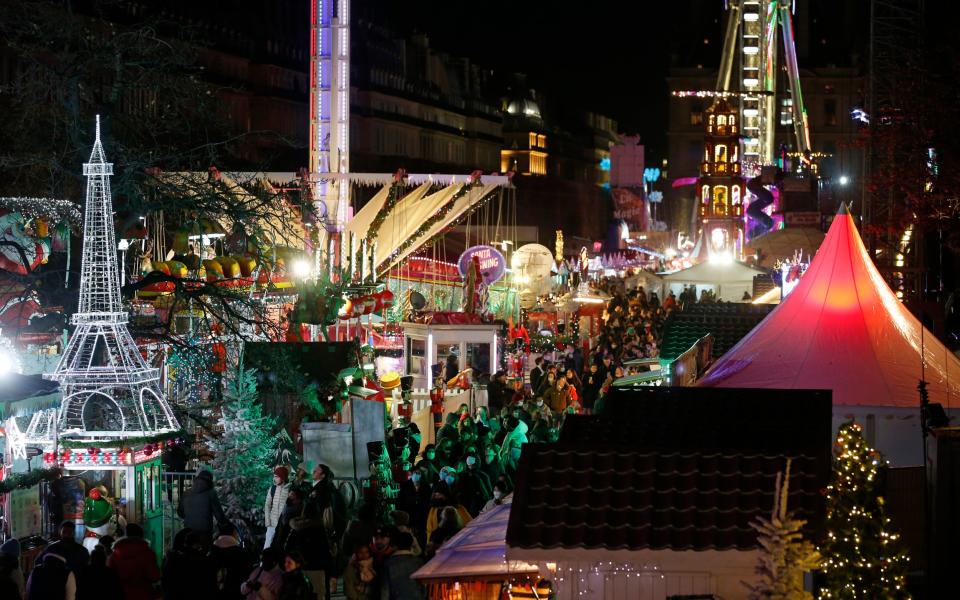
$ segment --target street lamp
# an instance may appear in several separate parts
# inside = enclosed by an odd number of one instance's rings
[[[125,283],[125,260],[126,252],[130,245],[128,239],[121,239],[118,244],[118,249],[121,253],[120,278],[120,282],[121,288]]]
[[[841,175],[839,178],[839,184],[842,186],[846,186],[849,182],[849,177],[846,175]]]

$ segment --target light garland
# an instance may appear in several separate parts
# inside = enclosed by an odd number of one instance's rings
[[[720,98],[724,99],[731,98],[737,98],[763,96],[768,96],[773,95],[773,92],[767,91],[742,92],[730,91],[695,90],[677,90],[671,92],[671,96],[679,98],[688,98],[692,97],[701,98]]]
[[[479,183],[479,178],[465,184],[455,193],[451,197],[445,204],[438,208],[436,212],[426,219],[424,223],[395,249],[390,254],[387,259],[383,264],[390,264],[394,259],[405,251],[436,224],[446,217],[452,209],[457,201],[472,190]],[[431,244],[429,241],[422,245],[425,247]]]
[[[79,227],[82,222],[82,217],[79,206],[71,201],[60,199],[36,197],[0,197],[0,208],[2,208],[29,218],[43,218],[53,223],[57,223],[66,219],[74,227]]]

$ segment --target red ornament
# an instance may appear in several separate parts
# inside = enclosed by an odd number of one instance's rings
[[[154,446],[151,444],[147,444],[144,448],[143,450],[145,455],[148,456],[152,455],[154,451]]]
[[[377,300],[374,296],[366,296],[364,299],[364,307],[363,314],[368,315],[374,312],[376,308]]]
[[[395,296],[389,289],[385,289],[381,294],[381,300],[382,308],[386,309],[391,308],[394,304]]]
[[[89,493],[89,497],[94,500],[98,500],[101,499],[101,493],[99,489],[97,488],[92,488]]]

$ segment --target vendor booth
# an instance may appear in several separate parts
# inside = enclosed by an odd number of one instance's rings
[[[685,287],[691,286],[695,287],[698,299],[703,291],[712,291],[718,300],[729,302],[738,302],[743,301],[744,292],[752,296],[754,276],[766,274],[762,271],[757,270],[737,261],[723,262],[712,262],[708,261],[693,266],[687,269],[664,275],[663,278],[670,291],[679,296]]]
[[[433,389],[436,376],[445,377],[444,382],[453,376],[447,367],[456,365],[456,373],[471,369],[470,378],[475,379],[480,374],[497,371],[498,359],[497,336],[500,326],[496,324],[441,324],[435,323],[403,323],[404,346],[405,356],[404,373],[413,377],[413,388]],[[435,365],[440,365],[437,375],[433,374]]]
[[[521,561],[508,561],[504,559],[506,532],[513,496],[507,496],[501,504],[493,507],[465,525],[463,529],[441,547],[433,558],[413,574],[411,578],[427,586],[429,600],[444,600],[455,598],[462,600],[499,600],[503,598],[547,598],[550,593],[549,587],[541,582],[537,565]]]

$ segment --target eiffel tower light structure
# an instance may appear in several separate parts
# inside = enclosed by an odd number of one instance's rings
[[[106,161],[100,137],[100,122],[97,115],[95,140],[89,161],[82,168],[87,181],[79,304],[78,311],[70,317],[75,329],[54,372],[44,377],[60,382],[63,398],[60,409],[59,428],[61,436],[107,441],[158,434],[179,429],[177,421],[159,386],[159,371],[146,363],[127,327],[128,315],[122,308],[110,183],[114,165]]]

